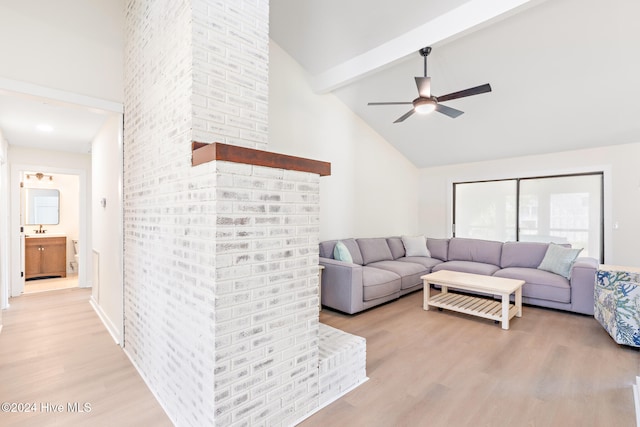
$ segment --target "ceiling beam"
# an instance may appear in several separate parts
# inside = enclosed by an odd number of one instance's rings
[[[311,86],[316,93],[328,93],[354,81],[382,67],[416,53],[420,49],[426,46],[430,46],[469,31],[481,25],[505,16],[509,12],[513,12],[517,9],[529,3],[538,4],[540,0],[472,0],[404,34],[362,54],[352,58],[330,69],[311,78]]]
[[[108,112],[123,113],[124,109],[123,104],[116,102],[65,91],[38,85],[27,82],[19,81],[0,77],[0,95],[5,91],[31,97],[50,99],[62,104],[85,107]]]

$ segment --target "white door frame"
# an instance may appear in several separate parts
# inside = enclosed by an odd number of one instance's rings
[[[7,308],[8,298],[8,285],[10,282],[10,239],[9,216],[9,175],[9,166],[7,158],[8,145],[0,134],[0,332],[2,329],[2,315],[1,310]]]

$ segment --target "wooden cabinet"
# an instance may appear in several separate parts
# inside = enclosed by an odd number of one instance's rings
[[[29,237],[25,238],[25,279],[45,277],[66,277],[66,237]]]

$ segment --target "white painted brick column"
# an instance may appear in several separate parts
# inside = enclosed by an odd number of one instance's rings
[[[213,342],[214,294],[213,289],[215,241],[215,175],[211,166],[196,169],[190,166],[190,145],[192,138],[192,39],[191,32],[192,10],[189,0],[129,0],[126,7],[125,68],[124,182],[124,305],[125,311],[124,342],[125,350],[169,416],[178,426],[214,425],[214,349]]]
[[[268,113],[269,5],[268,0],[193,0],[193,139],[200,142],[218,142],[266,150],[268,134]]]
[[[128,0],[126,9],[124,186],[125,216],[125,350],[175,424],[180,426],[223,425],[290,425],[318,407],[318,291],[319,177],[313,174],[217,161],[191,168],[191,141],[219,142],[259,149],[266,149],[268,130],[268,0]]]
[[[216,402],[216,420],[224,426],[242,422],[251,425],[289,425],[317,408],[319,393],[318,370],[318,251],[319,215],[319,176],[313,174],[222,162],[218,162],[216,273],[216,370],[215,382]]]

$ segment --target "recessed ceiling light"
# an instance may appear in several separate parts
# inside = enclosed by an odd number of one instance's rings
[[[46,124],[39,124],[38,126],[37,124],[37,129],[42,132],[51,132],[55,129],[50,125]]]

